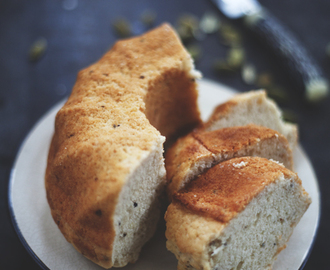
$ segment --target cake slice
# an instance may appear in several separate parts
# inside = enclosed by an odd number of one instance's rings
[[[242,157],[228,160],[216,165],[192,181],[173,195],[173,200],[167,210],[165,217],[167,229],[166,231],[167,247],[178,259],[178,269],[214,270],[229,269],[271,269],[274,262],[280,251],[284,249],[295,227],[311,203],[311,199],[301,185],[301,181],[296,174],[277,163],[264,158],[254,157]]]
[[[283,121],[281,111],[273,101],[266,96],[266,92],[262,90],[257,91],[250,91],[242,94],[238,94],[228,101],[216,107],[207,122],[205,123],[204,128],[207,131],[217,130],[225,127],[240,126],[246,125],[252,123],[270,128],[277,131],[285,136],[289,142],[292,152],[297,144],[298,134],[297,126]]]
[[[165,186],[165,171],[163,155],[163,144],[165,139],[172,140],[183,132],[187,132],[201,122],[197,102],[197,79],[201,74],[194,70],[193,60],[181,43],[179,38],[170,25],[164,24],[159,27],[141,36],[117,42],[98,62],[79,72],[76,83],[68,100],[58,113],[55,122],[55,131],[49,150],[45,181],[47,197],[53,219],[67,240],[80,252],[89,259],[105,268],[120,267],[137,260],[142,247],[154,233],[159,215],[159,198]]]
[[[287,168],[292,169],[293,163],[292,151],[286,138],[278,132],[265,127],[249,124],[250,125],[224,128],[218,130],[208,131],[197,129],[184,137],[180,138],[166,153],[165,161],[167,174],[167,191],[170,198],[172,197],[173,193],[183,188],[185,184],[216,164],[228,159],[235,157],[248,156],[258,156],[272,159],[284,164]]]

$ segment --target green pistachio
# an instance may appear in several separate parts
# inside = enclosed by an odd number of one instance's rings
[[[257,74],[255,66],[251,64],[244,64],[242,68],[242,70],[241,75],[243,80],[247,85],[251,85],[255,83],[257,76]]]
[[[208,12],[206,12],[203,16],[201,20],[199,25],[201,30],[205,33],[207,34],[211,34],[216,32],[219,30],[221,22],[220,21],[219,17],[212,13]]]
[[[188,51],[194,60],[195,61],[199,60],[202,54],[202,50],[200,46],[196,44],[192,44],[194,45],[190,45],[186,46],[187,51]]]
[[[232,47],[234,48],[230,48],[227,55],[227,62],[233,69],[237,69],[241,68],[245,60],[245,52],[243,48],[239,47]]]
[[[231,46],[240,46],[241,42],[241,36],[239,32],[229,24],[222,24],[220,28],[220,34],[222,38],[222,42],[224,45]]]
[[[194,36],[193,33],[186,27],[181,25],[176,27],[176,30],[179,36],[182,41],[182,42],[186,42],[191,40],[191,38],[192,40]]]
[[[29,59],[31,62],[35,62],[39,60],[44,54],[47,48],[47,41],[45,38],[41,37],[42,38],[39,38],[34,42],[30,48],[29,53]]]
[[[177,26],[176,28],[179,35],[182,41],[185,42],[197,37],[198,39],[198,35],[200,31],[199,28],[199,23],[198,18],[191,14],[183,14],[178,20]]]
[[[155,11],[153,10],[148,10],[150,9],[146,10],[142,13],[140,18],[141,18],[142,23],[149,27],[152,27],[154,24],[157,16]]]
[[[178,25],[181,25],[187,27],[187,28],[192,30],[198,28],[199,26],[199,21],[197,17],[191,14],[183,14],[178,20]]]
[[[271,74],[267,73],[261,73],[258,77],[256,83],[259,87],[266,88],[272,85],[273,83],[273,79]]]
[[[128,37],[132,35],[131,25],[130,24],[126,19],[122,18],[117,18],[113,23],[113,27],[115,31],[118,36],[123,38]]]
[[[228,74],[233,74],[235,73],[235,69],[232,68],[226,61],[222,59],[217,59],[219,60],[215,60],[213,64],[213,68],[218,74],[223,75]]]
[[[288,93],[282,88],[278,86],[272,85],[266,89],[266,91],[268,96],[273,99],[277,102],[282,103],[287,102],[289,99]]]
[[[298,122],[298,118],[299,118],[297,114],[297,113],[292,110],[288,109],[282,109],[282,116],[283,120],[289,122],[293,123],[297,123]]]

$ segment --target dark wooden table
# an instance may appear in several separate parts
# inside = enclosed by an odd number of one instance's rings
[[[77,72],[95,61],[118,39],[112,28],[113,21],[120,16],[132,23],[136,32],[141,31],[140,15],[149,8],[156,12],[156,25],[166,21],[174,25],[183,13],[192,13],[200,19],[206,11],[215,11],[213,4],[206,0],[169,0],[165,1],[107,0],[48,1],[34,0],[27,1],[11,0],[0,0],[0,199],[0,269],[40,269],[37,264],[28,253],[19,240],[12,226],[9,215],[7,197],[8,181],[11,168],[18,150],[24,138],[39,118],[56,103],[68,95],[75,81]],[[330,98],[312,107],[303,100],[301,90],[296,87],[276,56],[271,53],[265,45],[248,31],[244,31],[238,23],[237,27],[242,31],[243,41],[249,61],[255,64],[259,71],[271,73],[277,85],[285,89],[289,96],[289,101],[282,106],[294,112],[300,127],[300,142],[313,163],[322,193],[322,217],[314,248],[304,269],[330,269],[328,265],[330,230],[330,184],[329,180],[330,170],[330,144],[329,140],[330,126]],[[330,41],[330,2],[325,0],[281,0],[277,1],[263,0],[262,4],[267,8],[295,33],[322,67],[326,75],[330,80],[330,58],[325,55],[326,44]],[[223,57],[228,49],[221,45],[216,34],[197,42],[202,49],[203,55],[196,65],[205,77],[228,85],[240,91],[247,91],[254,87],[245,84],[237,73],[231,76],[219,76],[212,67],[214,59]],[[40,37],[45,37],[48,43],[45,55],[39,61],[31,62],[28,58],[28,52],[33,42]]]

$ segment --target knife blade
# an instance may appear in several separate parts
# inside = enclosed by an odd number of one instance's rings
[[[259,36],[261,39],[266,41],[276,54],[280,55],[294,79],[304,88],[304,94],[306,99],[311,102],[316,102],[323,99],[328,95],[329,89],[329,84],[327,80],[323,75],[321,69],[316,62],[293,34],[281,24],[279,20],[263,7],[255,0],[211,0],[219,9],[224,15],[230,19],[242,19],[244,24]]]

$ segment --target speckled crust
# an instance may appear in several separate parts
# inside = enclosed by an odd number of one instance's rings
[[[188,209],[200,214],[209,216],[221,222],[226,223],[242,211],[245,207],[264,187],[273,182],[282,174],[287,178],[291,177],[297,179],[296,181],[301,185],[301,182],[297,175],[283,166],[274,162],[270,162],[268,159],[256,157],[242,157],[228,160],[214,166],[194,180],[189,183],[182,189],[174,194],[174,200],[178,201]]]
[[[48,202],[54,219],[64,236],[85,256],[100,265],[107,268],[112,266],[112,245],[115,234],[113,223],[113,215],[120,191],[127,180],[145,157],[157,147],[162,147],[164,139],[161,135],[171,138],[182,129],[193,127],[200,123],[199,112],[197,108],[196,74],[192,74],[191,58],[183,47],[174,31],[167,23],[158,28],[138,37],[117,42],[98,62],[79,72],[76,83],[68,100],[56,116],[55,125],[55,132],[49,151],[45,182]],[[172,79],[178,82],[179,87],[173,87]]]
[[[180,139],[167,151],[165,161],[167,173],[167,191],[170,197],[176,191],[183,187],[183,185],[207,169],[220,162],[233,157],[241,156],[254,155],[254,150],[264,143],[272,145],[269,150],[270,155],[275,152],[277,154],[281,152],[280,159],[288,169],[292,169],[293,160],[291,151],[286,137],[271,129],[251,124],[245,126],[225,128],[219,130],[209,131],[198,129]],[[202,170],[192,172],[192,169],[197,163],[204,164]],[[279,146],[280,150],[275,147]],[[267,158],[273,158],[270,156]]]

